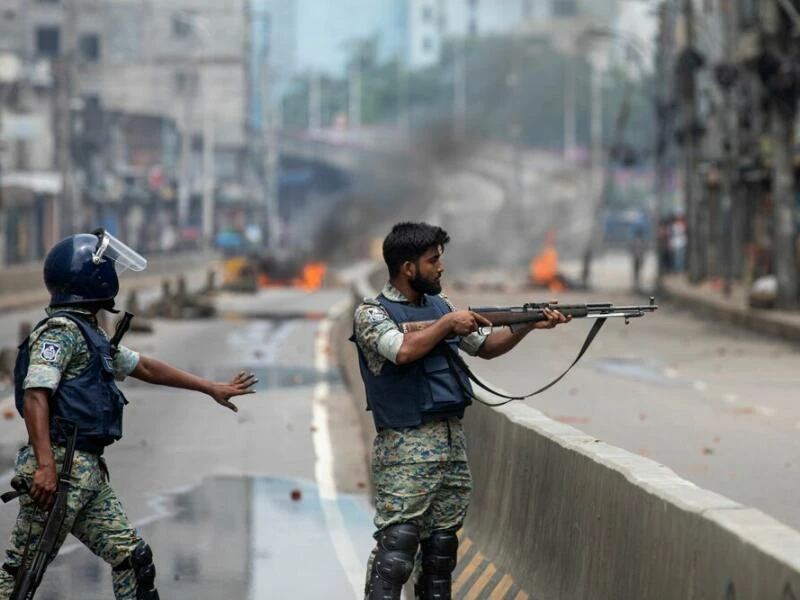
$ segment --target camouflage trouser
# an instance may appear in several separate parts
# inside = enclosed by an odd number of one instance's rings
[[[58,550],[70,532],[93,552],[112,566],[119,564],[130,555],[140,539],[131,525],[117,496],[108,483],[98,456],[76,450],[72,471],[73,484],[68,495],[66,519],[57,543]],[[21,565],[22,557],[29,539],[28,553],[31,557],[38,546],[47,515],[26,495],[21,497],[19,513],[11,534],[10,546],[7,551],[5,564],[13,569]],[[113,587],[116,600],[136,600],[136,584],[133,570],[113,571]],[[30,446],[25,446],[17,455],[15,472],[30,481],[36,469],[35,456]],[[14,588],[14,578],[4,569],[0,569],[0,600],[8,600]],[[63,448],[53,447],[58,470],[61,466],[64,452]]]
[[[472,487],[472,479],[467,460],[463,430],[459,420],[451,419],[414,428],[380,431],[373,444],[372,471],[375,490],[376,515],[374,521],[377,530],[375,537],[388,526],[403,523],[411,523],[419,527],[421,540],[427,539],[433,531],[461,529],[467,511]],[[368,558],[367,572],[368,583],[377,546]],[[418,552],[416,569],[418,573],[420,556]],[[397,462],[409,459],[413,462]]]

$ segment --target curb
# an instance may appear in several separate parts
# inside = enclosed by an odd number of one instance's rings
[[[758,333],[768,335],[789,342],[800,343],[800,314],[784,311],[765,310],[733,305],[722,296],[708,296],[699,291],[684,289],[679,285],[663,282],[660,291],[661,295],[677,306],[688,309],[701,316],[732,324]]]

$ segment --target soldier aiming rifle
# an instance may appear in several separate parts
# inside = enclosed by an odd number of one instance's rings
[[[458,351],[491,360],[508,352],[532,331],[552,328],[578,317],[597,318],[576,363],[608,317],[636,318],[656,309],[654,300],[647,306],[617,307],[609,303],[561,306],[553,303],[457,310],[442,292],[441,279],[444,270],[442,254],[450,236],[442,229],[425,223],[397,223],[383,242],[383,253],[390,279],[376,298],[367,298],[355,311],[352,339],[357,344],[361,374],[377,432],[372,451],[372,469],[375,488],[375,547],[368,560],[365,590],[365,600],[400,600],[403,586],[416,568],[415,595],[420,600],[449,600],[452,596],[452,572],[457,564],[458,533],[467,512],[472,483],[461,420],[474,395],[470,379],[484,386],[472,375]]]

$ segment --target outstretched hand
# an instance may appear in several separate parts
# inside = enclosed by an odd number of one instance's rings
[[[214,383],[212,390],[209,395],[219,404],[235,412],[238,412],[238,407],[228,400],[232,397],[254,393],[256,391],[252,387],[259,381],[253,373],[247,373],[240,371],[227,383]]]

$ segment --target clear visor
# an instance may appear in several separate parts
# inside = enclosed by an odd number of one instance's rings
[[[100,242],[94,254],[93,259],[95,263],[99,263],[103,259],[107,259],[116,263],[118,274],[127,269],[138,272],[144,270],[147,265],[147,260],[141,255],[106,231],[98,231],[94,233],[99,236]]]

